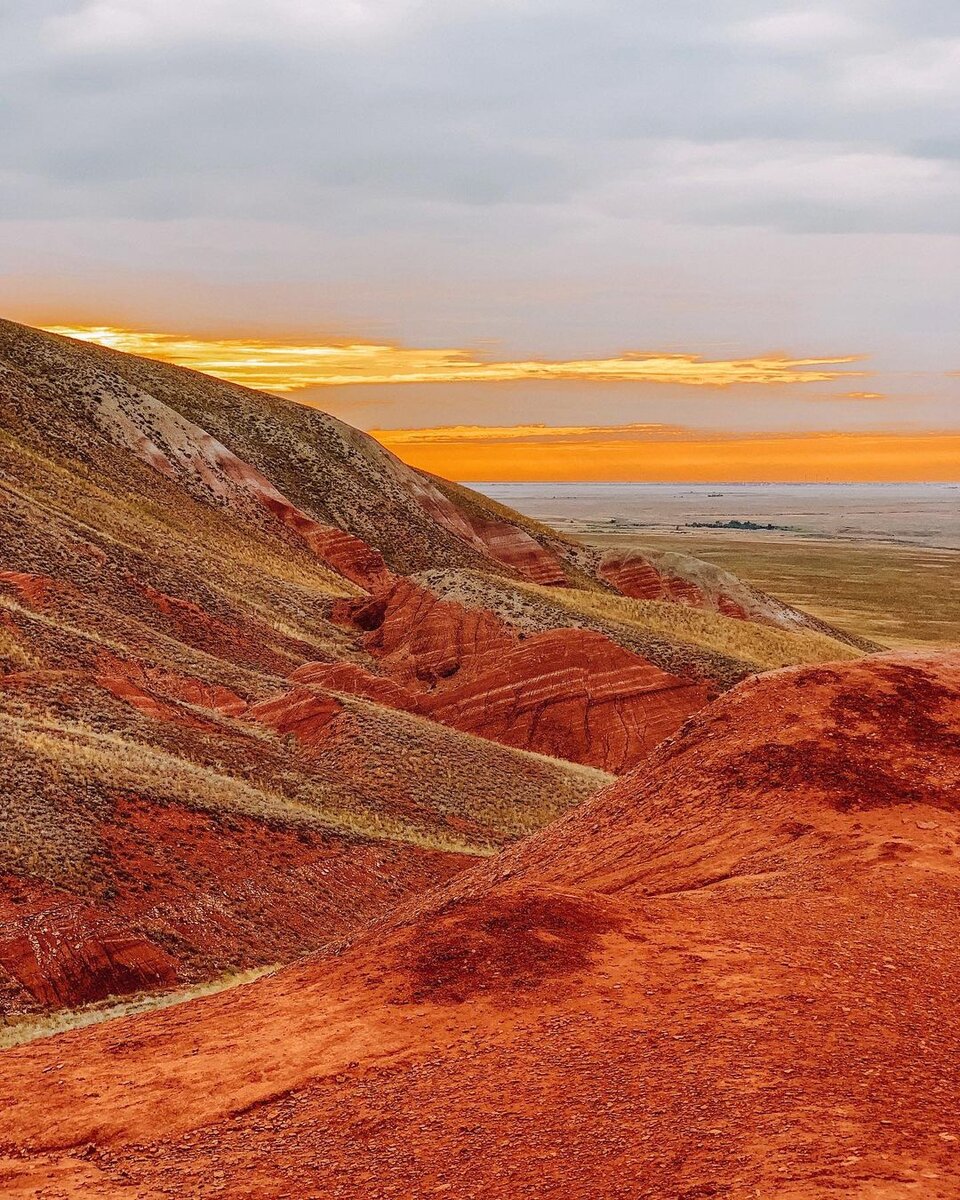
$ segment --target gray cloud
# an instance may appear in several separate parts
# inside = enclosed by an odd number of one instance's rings
[[[960,23],[955,0],[670,0],[183,0],[33,0],[0,9],[0,299],[29,296],[31,308],[88,295],[100,313],[185,328],[192,322],[350,329],[429,344],[458,345],[489,337],[510,355],[599,355],[633,347],[748,354],[764,350],[867,353],[887,373],[954,367],[960,223]],[[923,393],[928,413],[955,413],[956,389],[910,382],[878,381],[879,391]],[[613,421],[637,415],[620,391]],[[541,420],[561,403],[538,390]],[[460,417],[429,409],[428,423]],[[508,421],[513,392],[497,418]]]
[[[7,183],[5,215],[170,217],[267,216],[334,221],[360,214],[372,229],[404,218],[403,201],[471,208],[505,204],[590,205],[591,198],[649,181],[635,213],[705,224],[747,221],[788,228],[956,229],[960,214],[942,159],[953,157],[960,83],[960,27],[938,3],[827,3],[818,8],[732,0],[708,6],[686,0],[668,6],[619,0],[485,0],[418,4],[411,0],[272,0],[52,0],[0,19],[0,58],[5,59],[0,157]],[[676,200],[691,181],[690,162],[715,160],[729,146],[730,171],[748,161],[735,204],[722,180],[708,172],[695,204]],[[805,160],[818,180],[833,161],[835,193],[804,186]],[[841,167],[857,160],[893,188],[859,186],[860,172]],[[750,146],[765,145],[770,169],[753,162]],[[773,185],[779,168],[786,188]]]

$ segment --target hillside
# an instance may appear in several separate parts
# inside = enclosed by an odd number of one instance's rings
[[[655,752],[649,761],[543,831],[411,903],[350,942],[259,982],[166,1011],[33,1043],[0,1055],[0,1103],[6,1108],[4,1194],[180,1195],[386,1197],[417,1195],[619,1197],[955,1197],[960,1189],[957,1063],[960,1045],[956,982],[960,969],[960,655],[888,657],[773,672],[735,687]]]
[[[188,984],[291,959],[346,933],[578,804],[615,774],[632,768],[710,699],[758,669],[863,654],[849,639],[698,561],[665,556],[614,561],[461,487],[407,468],[371,438],[318,411],[163,364],[0,321],[0,764],[8,784],[0,800],[0,1003],[9,1016]]]

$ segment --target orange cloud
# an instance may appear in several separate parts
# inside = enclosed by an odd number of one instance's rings
[[[633,424],[618,426],[550,426],[541,423],[512,426],[461,425],[411,429],[372,430],[371,435],[392,448],[407,445],[461,445],[470,443],[493,444],[512,443],[526,445],[546,444],[555,445],[588,440],[618,439],[626,435],[661,434],[674,433],[682,437],[685,432],[682,428],[657,424]]]
[[[672,427],[630,425],[615,427],[566,427],[520,426],[485,430],[480,427],[372,431],[374,436],[410,464],[430,472],[462,480],[510,481],[787,482],[842,481],[960,481],[960,434],[955,432],[869,433],[820,432],[775,434],[729,434]]]
[[[370,384],[493,382],[545,379],[608,382],[641,382],[715,388],[747,384],[776,385],[824,382],[858,376],[862,373],[836,369],[858,361],[856,356],[793,359],[777,355],[728,360],[705,360],[694,354],[644,354],[632,351],[613,358],[560,361],[484,362],[465,349],[425,349],[364,342],[314,345],[261,340],[199,339],[167,333],[133,331],[106,326],[47,326],[48,331],[143,356],[157,358],[261,390],[283,393],[310,387]]]

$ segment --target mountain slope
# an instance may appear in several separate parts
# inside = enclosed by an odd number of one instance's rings
[[[0,1098],[8,1113],[3,1180],[9,1194],[160,1195],[171,1189],[182,1194],[373,1196],[458,1195],[888,1197],[916,1194],[947,1200],[960,1190],[957,973],[960,969],[960,655],[884,658],[773,673],[738,686],[657,751],[650,762],[545,830],[459,877],[336,951],[227,994],[16,1049],[0,1057]]]
[[[288,960],[372,918],[401,899],[540,826],[646,756],[706,701],[755,670],[775,664],[859,655],[861,650],[701,563],[686,584],[662,564],[643,586],[672,598],[621,610],[606,568],[590,551],[453,484],[411,470],[364,434],[314,410],[175,368],[0,321],[0,762],[11,784],[0,800],[0,1002],[13,1013],[81,1004],[107,995],[201,981],[226,970]],[[688,618],[666,623],[650,604]]]

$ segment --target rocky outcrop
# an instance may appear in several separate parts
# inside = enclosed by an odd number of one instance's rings
[[[358,696],[395,709],[411,712],[419,711],[420,695],[391,678],[373,673],[353,663],[308,663],[296,669],[290,677],[293,681],[346,695]]]
[[[748,619],[747,611],[720,587],[709,589],[677,572],[672,572],[661,565],[660,570],[650,558],[640,551],[612,551],[603,556],[597,568],[598,577],[624,595],[635,599],[672,601],[693,607],[713,609],[741,619]]]
[[[67,903],[28,915],[20,920],[0,921],[0,969],[41,1008],[74,1007],[133,992],[158,990],[176,983],[176,961],[157,945],[123,930],[85,906]]]
[[[591,765],[617,773],[633,768],[661,741],[707,701],[708,687],[672,676],[600,634],[589,631],[561,630],[538,634],[519,642],[508,652],[475,661],[467,679],[424,698],[420,710],[432,718],[503,743]]]
[[[434,593],[408,579],[398,579],[387,589],[368,600],[336,602],[332,619],[349,623],[363,632],[363,645],[378,661],[384,672],[397,681],[419,689],[440,686],[462,672],[469,672],[476,659],[509,651],[518,638],[492,613],[437,599]]]
[[[335,697],[307,688],[298,688],[273,699],[251,706],[246,713],[248,718],[272,729],[282,735],[292,735],[303,746],[309,750],[318,748],[324,744],[328,735],[328,728],[342,710],[342,705]]]
[[[645,556],[638,552],[608,552],[601,561],[597,573],[601,579],[623,595],[638,599],[673,599],[697,607],[704,606],[705,598],[701,590],[686,581],[666,576],[659,572]]]
[[[565,629],[527,635],[488,611],[440,599],[427,588],[404,578],[368,601],[338,601],[335,615],[362,630],[364,646],[401,692],[367,681],[365,692],[459,729],[510,745],[618,772],[630,768],[707,700],[708,686],[701,681],[678,678],[594,631]],[[298,669],[296,679],[332,686],[330,668],[323,664]]]

